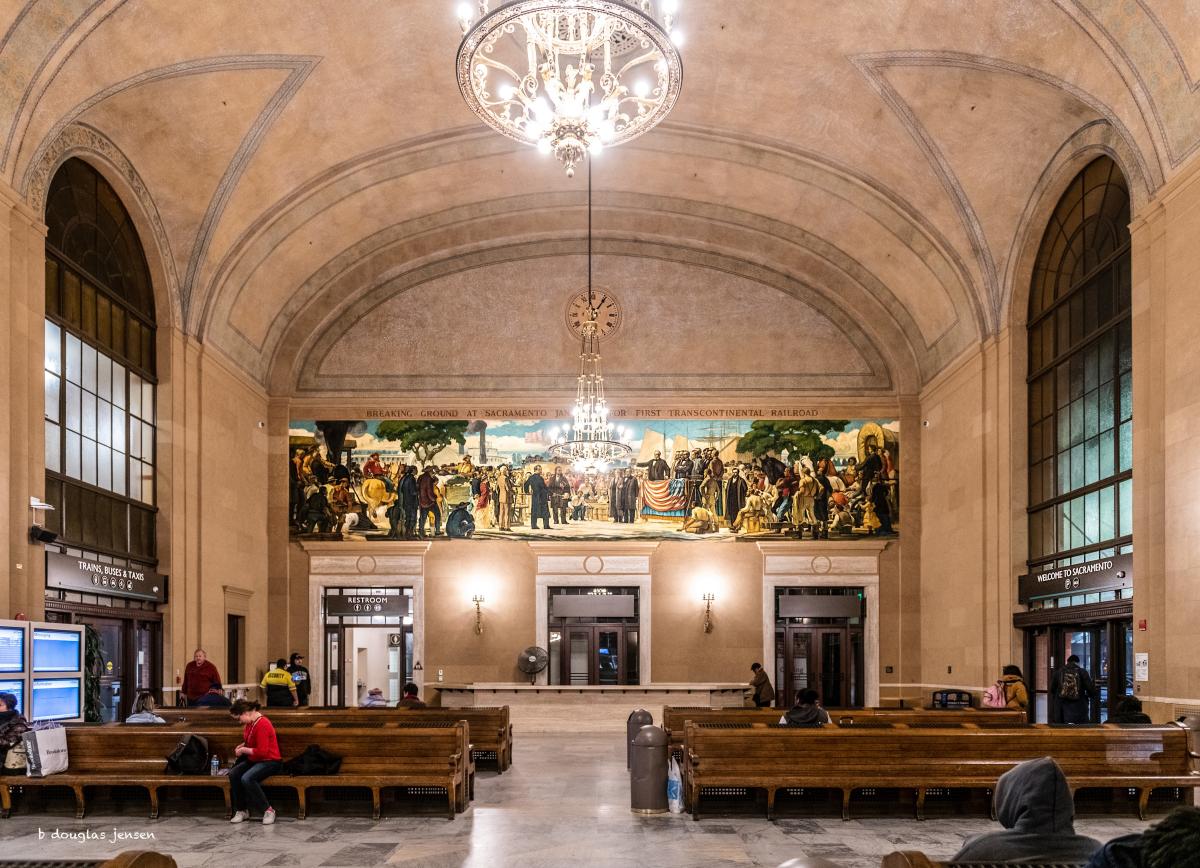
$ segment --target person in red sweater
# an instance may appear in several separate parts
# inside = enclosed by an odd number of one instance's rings
[[[217,668],[206,656],[206,652],[198,647],[194,653],[193,661],[187,664],[185,668],[181,690],[189,705],[193,704],[195,700],[206,694],[214,681],[220,683],[222,679]]]
[[[231,706],[230,713],[242,723],[244,740],[235,749],[236,761],[229,774],[232,806],[234,810],[231,822],[240,823],[249,819],[250,809],[261,810],[263,825],[275,823],[276,812],[269,804],[262,788],[262,781],[281,770],[282,766],[275,728],[269,719],[260,713],[260,705],[256,701],[240,699]]]

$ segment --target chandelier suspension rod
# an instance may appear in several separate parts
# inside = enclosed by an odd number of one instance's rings
[[[588,232],[587,258],[588,276],[588,305],[589,311],[593,309],[592,271],[592,160],[590,154],[587,159],[588,173],[588,196],[587,200]]]

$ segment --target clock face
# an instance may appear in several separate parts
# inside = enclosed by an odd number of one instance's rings
[[[602,288],[593,288],[592,295],[593,304],[597,312],[597,329],[600,339],[612,336],[620,326],[622,319],[621,309],[619,303],[610,291]],[[588,317],[588,292],[584,290],[571,297],[566,307],[566,319],[569,330],[577,337],[581,337],[584,324]]]

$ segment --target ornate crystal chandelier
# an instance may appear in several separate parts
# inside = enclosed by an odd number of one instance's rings
[[[627,459],[633,454],[628,441],[632,434],[609,423],[609,410],[604,393],[596,309],[592,294],[592,210],[591,175],[589,163],[588,184],[588,313],[582,327],[582,341],[576,399],[572,412],[573,422],[551,432],[552,443],[550,450],[554,456],[568,461],[577,472],[603,472],[615,461]]]
[[[507,2],[476,0],[462,3],[457,12],[464,34],[457,56],[457,80],[467,105],[488,125],[508,137],[537,146],[543,153],[554,153],[570,178],[586,152],[597,153],[605,146],[628,141],[653,128],[670,112],[680,93],[683,71],[677,47],[683,39],[674,27],[677,0],[511,0]]]

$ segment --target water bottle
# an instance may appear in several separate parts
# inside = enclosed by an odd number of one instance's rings
[[[211,758],[210,765],[210,776],[217,776],[219,771],[220,765],[217,755],[214,753]]]

